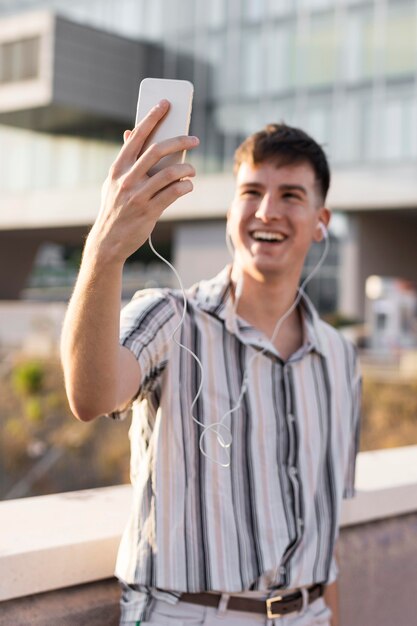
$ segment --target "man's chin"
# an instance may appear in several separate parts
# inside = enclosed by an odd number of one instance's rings
[[[258,259],[254,259],[254,267],[257,272],[264,274],[269,274],[273,275],[275,274],[279,274],[285,271],[286,265],[283,261],[283,259],[277,258],[273,258],[263,257]]]
[[[254,279],[263,282],[275,280],[281,277],[287,277],[294,272],[294,265],[292,265],[282,256],[276,256],[274,257],[266,255],[252,255],[243,259],[244,258],[235,257],[235,266]]]
[[[272,280],[276,280],[280,278],[288,275],[288,268],[283,267],[282,264],[275,262],[276,263],[266,262],[259,262],[261,263],[256,263],[251,267],[249,272],[253,278],[261,282],[269,282]]]

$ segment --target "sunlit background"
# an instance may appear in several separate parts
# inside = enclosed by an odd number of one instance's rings
[[[333,210],[330,253],[320,274],[307,290],[323,316],[358,344],[364,371],[364,421],[362,450],[415,444],[417,436],[417,64],[417,1],[407,0],[0,0],[0,382],[2,438],[0,442],[0,497],[10,498],[117,483],[128,480],[127,426],[103,420],[83,426],[71,419],[65,398],[57,354],[60,326],[80,261],[83,242],[98,210],[101,185],[121,143],[123,129],[132,127],[139,82],[148,75],[192,80],[195,96],[191,131],[199,136],[202,144],[192,159],[199,173],[194,194],[170,209],[153,234],[158,249],[176,265],[186,285],[215,273],[229,260],[224,240],[225,214],[233,192],[232,153],[245,136],[269,122],[283,121],[306,129],[326,150],[334,176],[328,204]],[[175,277],[145,247],[131,258],[125,270],[123,296],[127,300],[136,289],[151,285],[176,286]],[[306,273],[313,268],[322,250],[314,246],[306,263]]]

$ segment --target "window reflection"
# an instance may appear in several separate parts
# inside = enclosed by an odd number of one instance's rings
[[[295,81],[296,56],[295,31],[293,24],[285,22],[274,26],[266,32],[265,43],[265,63],[266,67],[265,84],[265,88],[268,93],[276,93],[287,89],[293,86]]]
[[[313,86],[329,84],[336,79],[338,51],[338,38],[336,34],[333,14],[329,15],[322,15],[312,16],[309,32],[306,37],[303,48],[304,52],[303,74],[300,78],[302,83]]]
[[[352,11],[348,16],[344,38],[343,55],[343,74],[346,81],[351,82],[366,79],[371,77],[376,68],[376,60],[379,48],[382,44],[381,38],[377,35],[377,26],[372,11],[368,6],[363,9]]]
[[[257,96],[262,91],[263,83],[263,57],[264,59],[263,42],[260,30],[250,29],[245,35],[241,42],[242,58],[242,81],[241,85],[242,93],[249,96]]]
[[[40,37],[33,37],[16,41],[7,42],[0,45],[0,84],[18,82],[37,78],[39,74],[39,61]]]
[[[416,24],[416,2],[408,2],[397,1],[389,4],[386,28],[386,40],[384,50],[384,67],[385,71],[388,76],[411,73],[415,73],[416,63],[417,47]]]

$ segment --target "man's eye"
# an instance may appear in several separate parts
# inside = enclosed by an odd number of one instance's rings
[[[299,201],[303,200],[302,199],[298,194],[290,192],[288,192],[283,195],[283,197],[286,199],[291,199]]]
[[[258,190],[252,189],[247,189],[242,192],[242,195],[248,197],[258,197],[260,196],[260,192]]]

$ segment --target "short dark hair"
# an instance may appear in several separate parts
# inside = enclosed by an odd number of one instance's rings
[[[279,166],[303,163],[309,163],[314,171],[318,188],[322,201],[325,201],[330,184],[330,171],[327,158],[322,147],[303,130],[283,124],[269,124],[259,131],[246,138],[235,151],[234,160],[234,170],[235,174],[244,161],[255,167],[266,161],[270,161]]]

